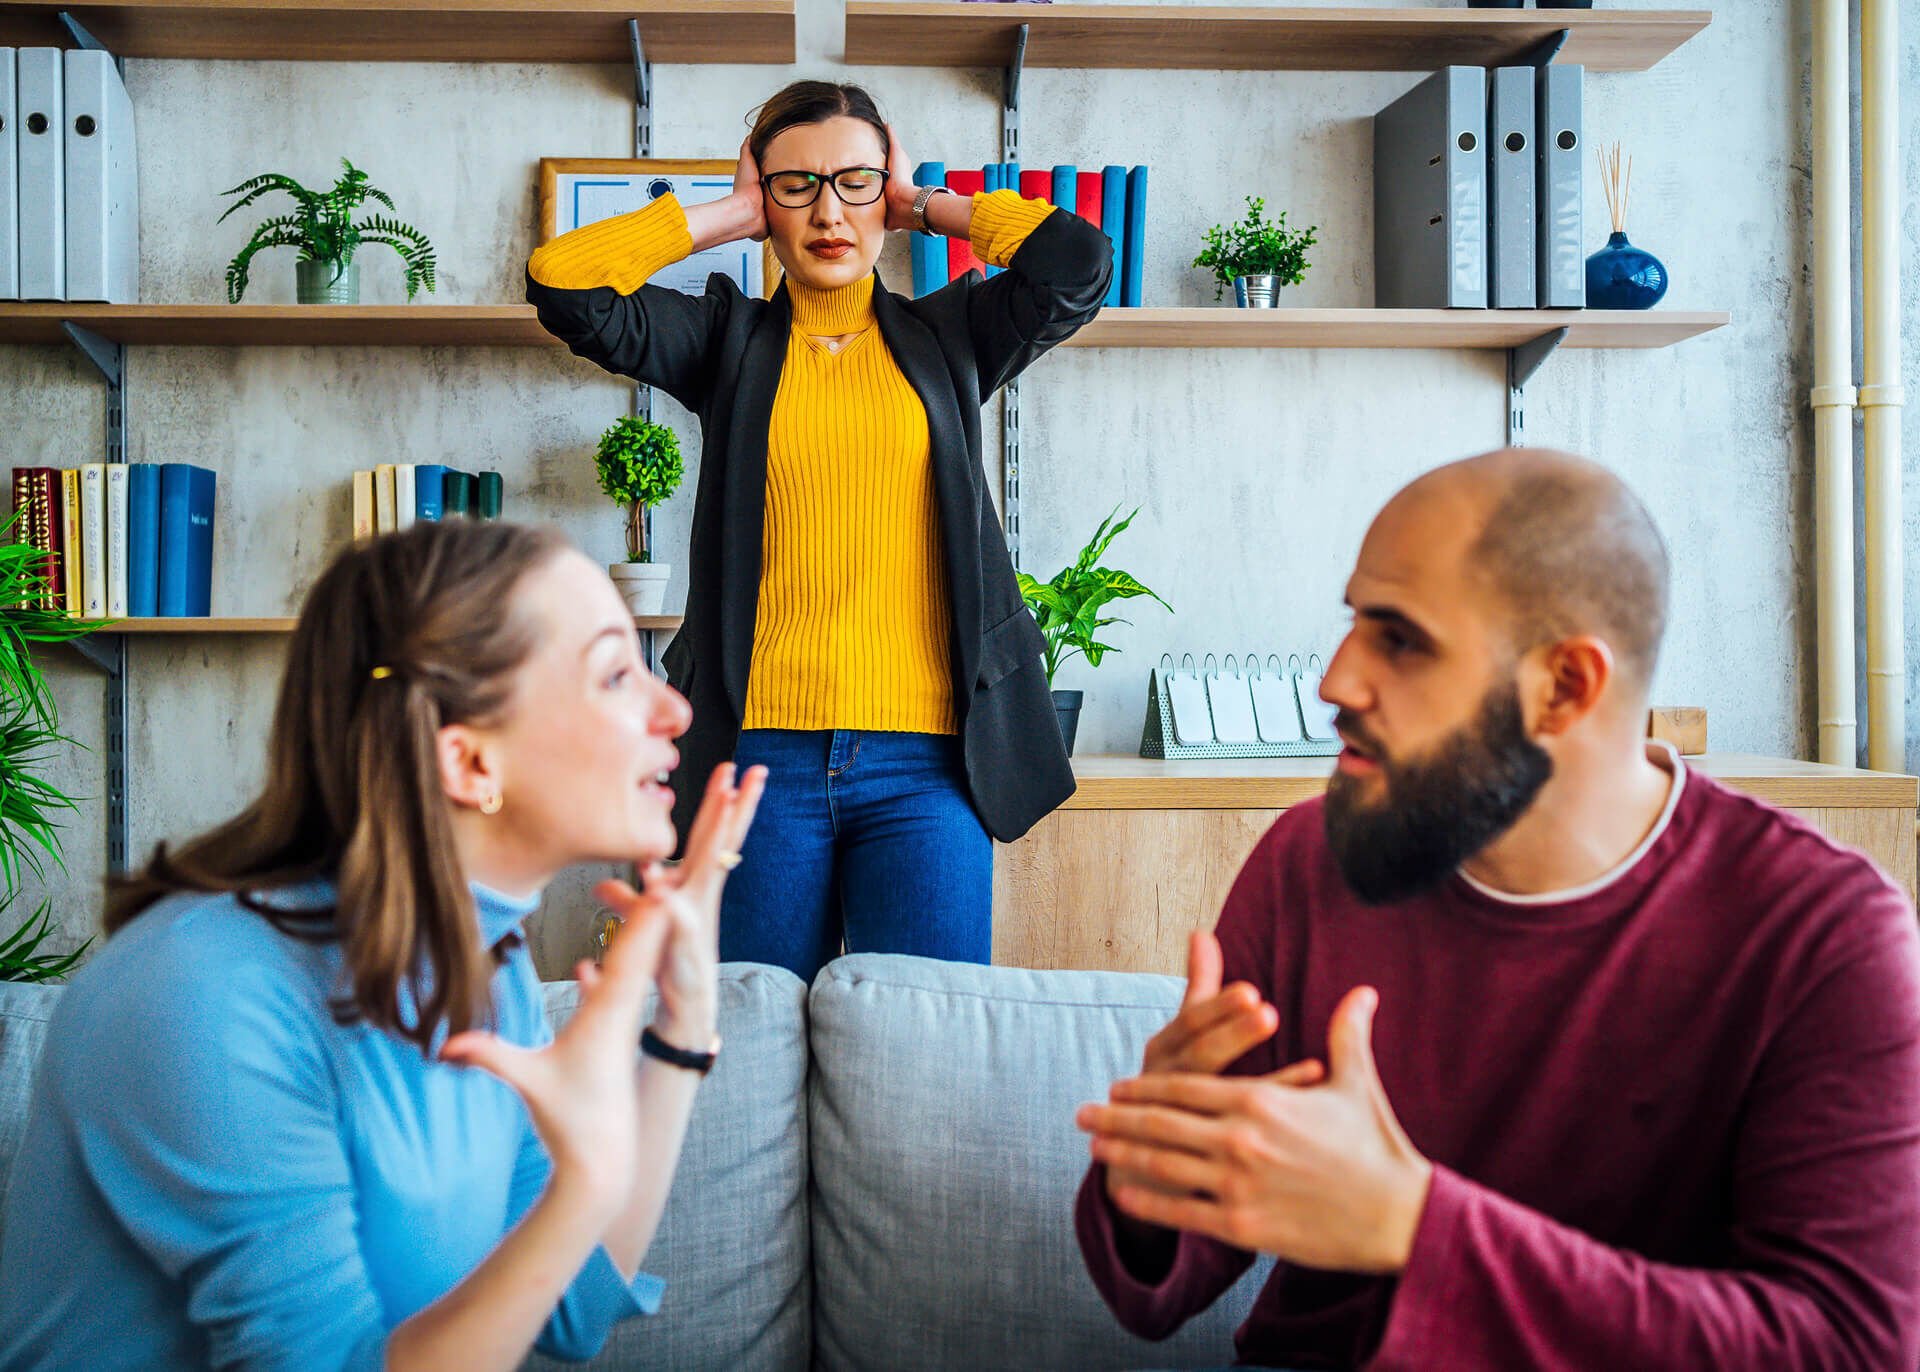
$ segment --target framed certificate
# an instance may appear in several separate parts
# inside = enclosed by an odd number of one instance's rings
[[[539,241],[543,243],[573,229],[640,209],[665,194],[673,194],[683,206],[720,199],[732,192],[736,162],[717,159],[590,159],[544,158],[539,161]],[[708,277],[717,272],[729,277],[749,296],[770,296],[781,272],[769,245],[741,240],[701,250],[655,274],[650,283],[691,294],[704,294]]]

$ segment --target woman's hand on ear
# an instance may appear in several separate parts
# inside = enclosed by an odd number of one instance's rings
[[[689,835],[681,863],[671,868],[654,862],[642,872],[643,892],[636,892],[624,882],[608,881],[595,888],[595,896],[626,919],[664,910],[671,924],[660,972],[660,1008],[654,1022],[656,1031],[671,1044],[698,1052],[713,1038],[717,1004],[718,919],[726,877],[742,847],[765,787],[766,768],[751,768],[737,781],[733,763],[716,767]]]
[[[750,138],[741,144],[735,175],[733,196],[751,216],[744,236],[756,242],[766,240],[769,234],[765,213],[763,188],[760,181],[761,173],[750,147]]]
[[[887,168],[888,178],[885,189],[886,214],[885,227],[888,231],[914,230],[913,203],[919,188],[912,181],[912,166],[900,139],[892,126],[888,125],[889,145]]]

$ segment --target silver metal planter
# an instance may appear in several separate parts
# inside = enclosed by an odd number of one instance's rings
[[[1272,308],[1277,307],[1281,284],[1278,275],[1261,274],[1257,275],[1235,277],[1234,284],[1236,301],[1239,306]]]

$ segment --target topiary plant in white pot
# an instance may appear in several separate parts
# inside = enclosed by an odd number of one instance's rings
[[[671,566],[652,562],[645,517],[647,508],[665,501],[676,492],[684,476],[684,463],[677,437],[669,427],[633,415],[619,419],[602,434],[595,457],[601,491],[625,509],[627,561],[610,565],[609,572],[633,615],[661,614]]]

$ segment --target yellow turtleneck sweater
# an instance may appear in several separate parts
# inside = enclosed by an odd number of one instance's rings
[[[925,409],[874,326],[872,274],[846,287],[823,291],[787,279],[794,321],[770,423],[765,513],[755,644],[743,728],[846,729],[952,734],[957,728],[948,646],[950,618]],[[683,210],[670,194],[638,211],[571,231],[536,250],[527,268],[536,281],[558,289],[612,288],[627,294],[693,249]],[[981,260],[1003,267],[1051,208],[1003,190],[973,197],[972,246]],[[821,340],[852,335],[834,347]]]

